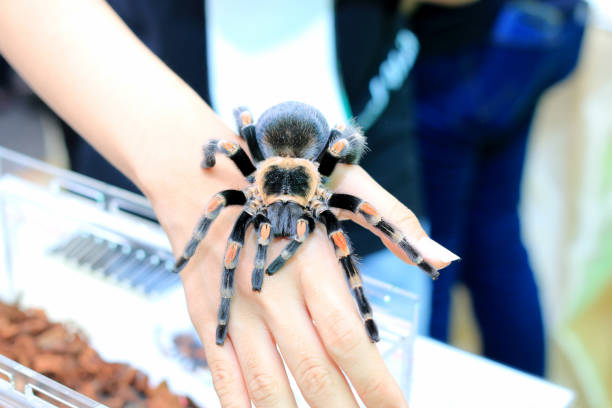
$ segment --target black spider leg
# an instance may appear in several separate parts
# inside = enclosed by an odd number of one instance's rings
[[[331,130],[326,147],[318,158],[319,164],[318,172],[324,177],[330,176],[335,168],[338,162],[347,163],[357,163],[361,157],[366,148],[366,140],[359,130],[350,126],[342,125],[336,127]]]
[[[213,167],[216,164],[215,153],[220,152],[228,156],[236,165],[244,176],[247,177],[251,175],[256,169],[249,157],[239,144],[224,140],[210,140],[203,148],[204,157],[201,163],[201,167],[205,169]]]
[[[310,232],[314,229],[314,220],[308,214],[304,214],[296,221],[296,234],[292,237],[292,241],[284,248],[279,256],[270,264],[266,270],[266,274],[272,275],[278,271],[296,252],[305,240]]]
[[[224,207],[232,205],[244,205],[246,202],[246,197],[242,191],[236,190],[224,190],[214,195],[208,204],[205,213],[200,219],[195,227],[190,240],[186,246],[182,254],[175,263],[174,272],[178,273],[185,267],[188,261],[193,255],[197,247],[205,236],[211,224],[217,217]]]
[[[218,324],[216,332],[216,344],[223,345],[225,339],[227,334],[227,328],[229,317],[231,299],[234,293],[234,273],[238,263],[240,252],[244,244],[245,235],[248,227],[253,218],[251,214],[244,209],[235,223],[226,247],[224,259],[224,267],[221,280],[221,301],[218,313]]]
[[[338,208],[350,211],[354,213],[363,215],[366,221],[380,231],[400,247],[405,254],[422,270],[430,276],[434,280],[439,277],[439,272],[431,264],[427,262],[415,247],[411,245],[399,230],[380,216],[376,209],[370,204],[355,196],[347,194],[339,194],[333,193],[327,203],[331,207]]]
[[[335,128],[331,130],[327,145],[321,154],[318,160],[319,162],[319,166],[318,170],[321,175],[326,177],[330,176],[339,160],[340,156],[336,153],[336,149],[332,151],[332,146],[330,146],[330,142],[331,143],[340,137],[341,133],[338,129]]]
[[[251,157],[257,162],[264,160],[264,157],[257,142],[255,125],[253,119],[253,117],[250,111],[244,107],[239,107],[234,110],[234,115],[238,126],[239,134],[246,140]]]
[[[270,220],[263,214],[259,213],[256,216],[254,223],[257,230],[258,245],[254,265],[254,269],[252,275],[252,287],[253,291],[261,291],[262,284],[263,282],[264,270],[267,257],[267,251],[271,238],[271,227]]]
[[[368,335],[373,342],[378,342],[380,338],[377,327],[373,319],[372,313],[372,309],[364,293],[362,282],[352,251],[348,237],[343,231],[340,226],[338,220],[330,210],[327,209],[322,211],[318,217],[318,221],[322,222],[325,226],[329,237],[335,249],[338,258],[345,272],[349,285],[352,290],[361,316],[364,322]]]

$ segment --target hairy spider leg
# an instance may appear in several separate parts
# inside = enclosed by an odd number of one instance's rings
[[[327,146],[318,158],[319,164],[318,172],[325,177],[330,176],[339,162],[346,163],[357,163],[361,157],[366,148],[365,137],[356,129],[352,127],[344,125],[339,125],[332,129],[330,133]]]
[[[256,163],[265,159],[260,149],[258,142],[257,142],[255,126],[251,112],[246,107],[239,107],[234,110],[234,115],[238,128],[239,133],[242,138],[246,140],[251,157],[252,157]]]
[[[227,328],[229,317],[231,299],[234,293],[234,273],[238,263],[240,252],[244,244],[244,240],[247,228],[254,217],[244,209],[239,216],[233,228],[225,251],[224,262],[224,267],[221,279],[221,301],[218,313],[218,325],[216,331],[216,344],[222,346],[227,335]]]
[[[372,310],[363,290],[362,281],[350,246],[350,242],[347,235],[340,227],[338,220],[330,210],[328,209],[322,211],[317,219],[325,225],[329,238],[335,249],[336,255],[345,272],[350,287],[352,291],[365,326],[368,335],[373,342],[378,342],[380,338],[377,327],[373,319]]]
[[[242,191],[238,190],[224,190],[214,195],[207,205],[205,212],[196,225],[193,232],[190,240],[186,246],[182,254],[175,263],[174,272],[178,273],[185,267],[188,261],[193,255],[197,247],[207,233],[210,226],[217,217],[224,207],[234,205],[244,205],[246,202],[246,197]]]
[[[229,157],[236,165],[243,175],[247,177],[253,173],[256,169],[250,158],[238,143],[224,140],[210,140],[203,148],[204,157],[201,163],[201,167],[205,169],[213,167],[216,163],[215,154],[218,152],[222,153]]]
[[[312,230],[314,226],[314,220],[308,215],[304,214],[296,221],[296,234],[292,237],[292,241],[284,248],[279,256],[270,264],[266,270],[266,274],[271,275],[275,273],[293,256]]]
[[[333,152],[337,152],[343,142],[339,141],[344,139],[341,138],[341,132],[337,128],[333,128],[330,133],[328,144],[321,154],[319,158],[319,166],[318,170],[321,175],[326,177],[330,176],[339,160],[340,156],[334,153]],[[332,147],[335,143],[342,143],[338,144],[332,153]]]
[[[406,255],[422,270],[435,280],[439,277],[439,273],[432,265],[428,263],[414,246],[410,244],[402,233],[398,229],[381,217],[376,209],[371,205],[365,201],[355,196],[347,194],[341,194],[333,193],[328,202],[329,207],[339,208],[350,211],[356,214],[361,214],[369,224],[379,230],[393,242],[399,246]]]
[[[261,291],[263,281],[264,271],[267,255],[267,251],[271,238],[271,224],[269,219],[262,213],[257,214],[254,222],[257,229],[257,234],[258,244],[252,276],[252,287],[253,291]]]

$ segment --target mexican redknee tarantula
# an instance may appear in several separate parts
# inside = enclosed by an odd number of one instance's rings
[[[337,126],[330,130],[324,116],[312,106],[296,102],[285,102],[272,107],[262,114],[257,125],[248,109],[241,107],[234,111],[240,135],[245,139],[255,164],[237,143],[223,140],[211,140],[204,148],[204,158],[200,167],[209,168],[215,165],[215,155],[218,151],[229,157],[251,184],[243,190],[225,190],[214,195],[196,226],[190,241],[176,263],[174,271],[179,272],[192,256],[211,225],[224,207],[231,205],[242,205],[243,209],[234,225],[225,252],[221,288],[221,297],[215,343],[222,345],[226,337],[231,298],[234,292],[234,274],[249,224],[253,223],[257,232],[258,244],[252,276],[252,287],[255,292],[261,290],[268,246],[272,237],[288,237],[292,240],[265,270],[266,274],[273,275],[292,257],[318,222],[323,223],[350,285],[370,339],[375,342],[379,340],[378,328],[372,318],[372,309],[364,294],[362,283],[349,240],[330,208],[344,209],[363,216],[368,223],[378,229],[401,248],[413,262],[434,279],[438,278],[439,272],[426,261],[396,228],[382,218],[370,204],[355,196],[330,192],[324,185],[338,163],[356,164],[365,150],[365,138],[357,128],[347,125]]]

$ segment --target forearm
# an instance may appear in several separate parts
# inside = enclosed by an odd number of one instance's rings
[[[53,109],[146,193],[150,193],[164,180],[160,173],[163,168],[168,179],[175,177],[186,177],[176,167],[176,163],[190,163],[194,170],[194,177],[199,176],[196,165],[201,158],[201,147],[206,138],[219,137],[233,138],[233,134],[217,117],[195,92],[191,89],[142,44],[106,3],[101,0],[62,0],[46,1],[24,0],[1,0],[0,5],[0,51],[30,85]]]

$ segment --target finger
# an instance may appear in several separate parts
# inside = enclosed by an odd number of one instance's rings
[[[204,274],[199,273],[198,262],[188,265],[181,273],[190,318],[196,330],[203,345],[208,365],[211,372],[214,387],[222,407],[241,407],[250,408],[251,405],[239,362],[231,341],[226,341],[222,347],[218,346],[215,341],[216,337],[217,318],[215,310],[215,302],[219,302],[217,296],[202,296],[202,293],[211,293],[210,282],[204,278]],[[218,279],[215,283],[215,289],[219,284]]]
[[[227,338],[223,346],[218,346],[215,342],[216,323],[214,321],[204,326],[198,332],[203,345],[208,365],[212,375],[213,383],[216,392],[218,396],[222,407],[239,407],[250,408],[251,404],[248,397],[247,388],[241,373],[241,368],[232,343],[231,339]]]
[[[291,322],[278,322],[272,329],[277,335],[276,339],[280,350],[303,396],[311,407],[357,407],[356,401],[346,380],[337,366],[325,350],[305,310],[301,312],[293,311]]]
[[[264,407],[297,407],[283,363],[265,323],[254,316],[248,319],[243,316],[243,321],[230,320],[229,336],[231,336],[232,340],[251,400],[257,408]]]
[[[330,245],[327,250],[322,249],[317,268],[306,266],[302,278],[303,290],[309,312],[315,322],[317,330],[327,350],[333,359],[344,372],[367,407],[407,407],[406,402],[400,388],[388,370],[375,344],[370,341],[349,292]],[[317,239],[327,239],[319,233]]]
[[[268,280],[266,289],[277,295],[273,298],[266,298],[262,303],[266,317],[266,321],[274,336],[283,357],[305,399],[311,407],[356,407],[357,403],[344,376],[326,351],[313,325],[312,320],[306,309],[303,298],[299,290],[288,291],[283,281],[284,276],[277,276]],[[304,260],[299,253],[293,261],[302,264]],[[276,290],[276,286],[285,286],[283,291]],[[316,238],[312,237],[306,245],[310,246],[310,242]]]
[[[447,266],[454,260],[459,260],[458,256],[429,238],[414,213],[384,189],[365,172],[360,166],[342,166],[337,173],[343,173],[338,176],[338,184],[330,183],[333,191],[350,193],[370,203],[384,219],[397,228],[411,245],[422,255],[424,259],[437,269]],[[362,216],[342,209],[338,214],[343,218],[348,218],[366,228],[379,237],[387,248],[406,263],[414,264],[408,255],[392,240],[380,230],[367,222]]]

